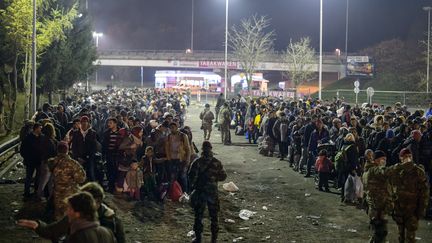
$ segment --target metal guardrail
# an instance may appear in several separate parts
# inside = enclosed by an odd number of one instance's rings
[[[0,145],[0,157],[1,157],[5,154],[12,150],[12,149],[16,148],[17,144],[18,146],[20,142],[19,137],[16,137],[8,141],[7,142]]]
[[[18,148],[20,144],[19,136],[14,138],[5,143],[0,145],[0,158],[2,158],[2,161],[0,161],[0,167],[1,167],[8,161],[17,153],[18,153]],[[5,174],[21,159],[17,158],[16,158],[12,160],[11,159],[10,163],[5,166],[0,172],[0,178],[2,178],[4,174]],[[9,155],[8,155],[11,151],[15,152]],[[8,156],[4,158],[3,159],[4,156]]]

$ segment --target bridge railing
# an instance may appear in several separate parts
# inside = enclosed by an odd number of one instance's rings
[[[151,60],[167,59],[178,60],[224,60],[224,51],[206,50],[194,50],[193,53],[187,53],[183,50],[114,50],[106,49],[104,50],[98,50],[99,56],[104,58],[125,59],[134,59],[143,58]],[[333,52],[324,52],[323,55],[324,62],[329,63],[329,62],[336,63],[344,63],[344,57],[335,55]],[[264,61],[267,62],[282,62],[282,53],[274,51],[267,54]],[[228,53],[228,59],[232,61],[238,61],[232,53]],[[318,53],[316,53],[316,59],[318,62]]]

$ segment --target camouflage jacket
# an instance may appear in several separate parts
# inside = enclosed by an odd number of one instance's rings
[[[423,167],[415,164],[411,162],[397,164],[391,167],[392,169],[391,182],[393,189],[395,204],[395,212],[410,213],[415,213],[418,218],[424,216],[426,208],[428,203],[429,197],[429,189],[427,179]]]
[[[215,118],[213,113],[210,109],[206,109],[200,113],[200,119],[202,120],[203,126],[204,124],[207,125],[212,125],[213,119]]]
[[[53,183],[55,191],[66,191],[70,192],[71,190],[77,192],[78,190],[78,185],[84,182],[86,178],[85,170],[83,168],[77,161],[72,159],[69,155],[59,154],[59,155],[49,160],[48,161],[48,165],[53,176]]]
[[[217,121],[221,124],[224,124],[232,122],[231,121],[231,110],[229,108],[225,107],[223,107],[220,111],[218,118],[219,118],[219,121]]]
[[[206,157],[202,156],[191,164],[188,174],[188,178],[190,183],[190,191],[195,190],[209,194],[217,194],[217,185],[219,181],[223,181],[226,179],[227,175],[223,167],[221,162],[217,159],[213,157]]]
[[[377,210],[382,210],[388,213],[390,213],[392,209],[391,190],[388,178],[390,174],[390,168],[383,166],[379,166],[376,164],[368,162],[365,166],[365,171],[362,177],[363,181],[365,197],[367,203],[370,208]]]

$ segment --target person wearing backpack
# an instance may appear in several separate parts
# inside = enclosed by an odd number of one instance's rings
[[[205,109],[201,112],[199,117],[202,121],[202,124],[201,129],[203,130],[204,134],[204,140],[210,140],[210,136],[212,131],[213,120],[215,119],[213,112],[210,110],[210,106],[211,105],[207,104],[205,105]]]
[[[278,118],[273,127],[273,133],[277,139],[277,140],[279,147],[279,152],[280,152],[279,156],[281,161],[288,155],[289,135],[290,135],[289,122],[289,121],[284,112],[280,112]]]
[[[213,243],[217,242],[217,238],[219,229],[218,224],[218,213],[220,209],[218,194],[218,182],[226,180],[227,175],[220,160],[213,157],[212,146],[209,141],[204,141],[202,145],[202,152],[201,157],[194,161],[191,165],[188,174],[190,185],[189,189],[190,193],[190,202],[195,214],[195,219],[193,228],[195,235],[193,242],[198,243],[202,242],[203,225],[202,220],[204,215],[204,211],[207,205],[211,222],[211,242]]]
[[[355,145],[355,139],[354,134],[348,133],[344,139],[344,143],[341,150],[336,154],[335,159],[335,165],[338,176],[338,188],[341,188],[341,199],[342,203],[345,200],[344,189],[345,182],[351,172],[355,170],[358,164],[358,160],[359,156],[357,149]]]

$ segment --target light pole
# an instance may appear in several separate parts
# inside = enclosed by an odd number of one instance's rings
[[[224,72],[225,83],[224,88],[224,93],[225,101],[227,98],[227,87],[228,83],[227,76],[227,59],[228,51],[228,20],[229,0],[226,0],[225,23],[225,53]]]
[[[192,0],[191,13],[191,40],[190,49],[192,53],[194,49],[194,0]]]
[[[37,79],[36,66],[36,51],[37,53],[36,44],[36,0],[33,0],[33,19],[32,44],[32,100],[32,115],[36,113],[37,107],[36,88],[36,82],[37,84],[36,77]]]
[[[95,42],[96,48],[97,50],[99,43],[99,38],[103,37],[103,33],[101,32],[93,32],[93,37],[95,38]],[[97,85],[98,81],[98,72],[96,68],[95,75],[95,85]]]
[[[322,63],[323,59],[322,52],[322,46],[323,28],[323,0],[320,0],[320,35],[319,54],[319,97],[318,97],[320,101],[322,98]]]
[[[347,57],[348,53],[348,32],[349,16],[349,0],[347,0],[346,9],[346,24],[345,28],[346,26],[345,41],[345,57]]]
[[[429,93],[429,78],[430,60],[430,25],[431,13],[432,7],[428,6],[427,7],[423,7],[423,11],[424,10],[428,12],[428,34],[427,51],[427,65],[426,82],[426,93]]]
[[[93,32],[93,36],[96,40],[95,44],[96,42],[96,48],[98,48],[99,38],[103,37],[103,33],[99,32]]]

